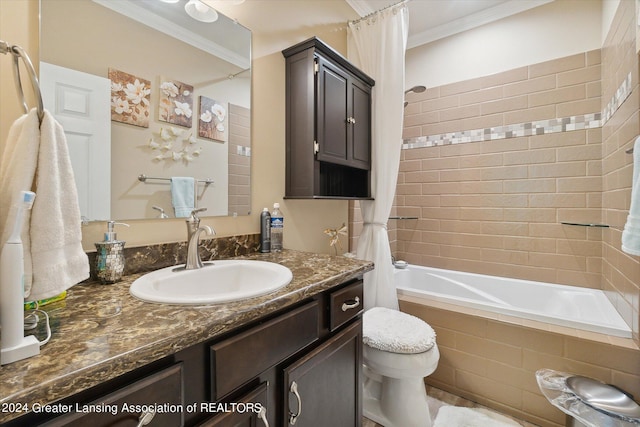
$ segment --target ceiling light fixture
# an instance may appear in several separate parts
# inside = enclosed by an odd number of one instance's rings
[[[203,22],[210,23],[215,22],[218,18],[218,13],[212,8],[208,6],[199,0],[189,0],[185,6],[185,10],[188,15],[197,20]]]

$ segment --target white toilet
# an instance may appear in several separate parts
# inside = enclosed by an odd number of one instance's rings
[[[439,353],[435,338],[435,333],[431,326],[417,317],[391,309],[380,307],[375,307],[366,311],[363,316],[363,341],[364,373],[365,377],[363,407],[364,416],[386,427],[431,427],[431,423],[425,387],[423,379],[435,371],[439,358]]]

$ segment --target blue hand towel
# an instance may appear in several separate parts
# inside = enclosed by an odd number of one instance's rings
[[[188,217],[195,208],[195,179],[192,177],[171,177],[171,187],[172,203],[176,218],[181,218]]]
[[[625,226],[622,235],[622,250],[627,253],[633,255],[640,256],[640,137],[638,137],[634,143],[633,160],[633,172],[631,196],[631,200],[629,212]]]

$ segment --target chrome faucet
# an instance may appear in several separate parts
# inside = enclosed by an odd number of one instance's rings
[[[205,226],[197,228],[192,234],[188,242],[187,260],[184,269],[186,270],[199,269],[203,267],[199,252],[199,246],[200,234],[204,231],[208,235],[215,235],[215,231],[210,227],[205,225]]]

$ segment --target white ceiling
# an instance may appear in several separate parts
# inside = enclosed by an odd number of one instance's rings
[[[412,48],[501,19],[550,2],[554,0],[410,0],[408,4],[409,12],[409,33],[408,48]],[[398,2],[398,0],[345,0],[360,16],[364,16],[375,11]]]
[[[247,0],[240,4],[229,0],[203,0],[208,4],[252,30],[254,37],[253,56],[258,57],[279,51],[299,41],[295,38],[303,28],[312,27],[324,31],[345,30],[347,21],[353,20],[395,3],[400,0]],[[412,48],[536,7],[555,0],[410,0],[408,4],[409,12],[409,33],[408,48]]]

